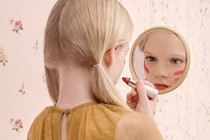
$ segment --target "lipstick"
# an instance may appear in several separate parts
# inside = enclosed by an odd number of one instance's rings
[[[157,83],[153,85],[155,86],[155,88],[159,90],[162,90],[168,88],[169,86],[165,84],[161,84]]]
[[[158,95],[158,90],[147,85],[144,85],[145,91],[146,89],[147,96],[153,99]],[[123,77],[122,79],[125,83],[133,88],[136,88],[136,85],[135,87],[136,81],[134,79]]]

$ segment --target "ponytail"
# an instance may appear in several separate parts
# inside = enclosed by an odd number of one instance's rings
[[[127,104],[125,103],[117,90],[113,82],[108,76],[101,65],[94,65],[93,68],[93,87],[94,94],[96,98],[100,101],[105,103],[114,105],[119,106],[126,108],[128,108]]]

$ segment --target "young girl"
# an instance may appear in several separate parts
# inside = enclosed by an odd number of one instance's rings
[[[122,72],[125,61],[125,56],[128,50],[128,42],[132,33],[132,22],[126,10],[115,0],[58,0],[51,12],[46,26],[44,50],[44,56],[47,84],[50,95],[55,105],[47,107],[37,116],[32,125],[28,134],[28,140],[110,140],[162,140],[162,137],[156,125],[151,117],[153,116],[157,99],[149,100],[146,95],[142,81],[138,79],[136,92],[140,95],[136,105],[136,111],[143,111],[139,113],[133,111],[127,106],[114,86],[118,80]]]

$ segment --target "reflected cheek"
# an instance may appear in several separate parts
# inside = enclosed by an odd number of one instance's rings
[[[174,81],[177,81],[181,78],[179,77],[177,78],[175,78]]]
[[[181,71],[177,71],[173,74],[179,76],[183,74],[184,70],[179,70]]]
[[[184,72],[184,70],[181,70],[179,71],[174,72],[173,76],[174,75],[175,76],[174,80],[177,81],[179,80]]]

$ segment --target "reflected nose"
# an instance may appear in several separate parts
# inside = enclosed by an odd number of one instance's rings
[[[158,65],[160,66],[157,66],[155,72],[155,76],[159,78],[167,78],[168,76],[167,69],[168,68],[162,65]]]

